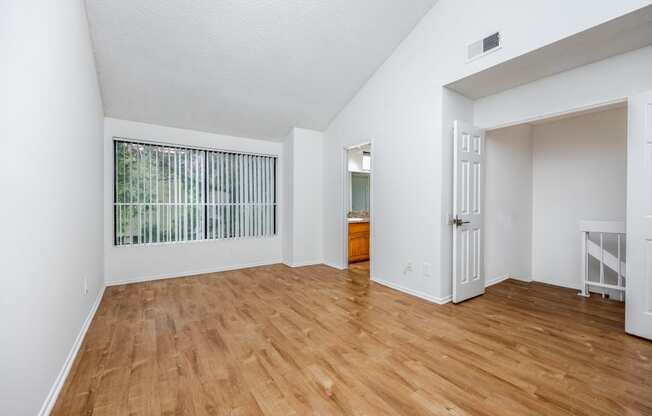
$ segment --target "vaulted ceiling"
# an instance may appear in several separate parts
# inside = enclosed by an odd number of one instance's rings
[[[435,0],[86,0],[104,103],[105,114],[110,117],[239,136],[277,140],[282,140],[292,126],[323,130],[333,118],[434,4]]]

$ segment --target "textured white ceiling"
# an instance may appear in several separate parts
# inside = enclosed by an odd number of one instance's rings
[[[96,54],[106,116],[217,133],[282,141],[292,126],[322,130],[434,4],[437,0],[87,0],[88,14]]]

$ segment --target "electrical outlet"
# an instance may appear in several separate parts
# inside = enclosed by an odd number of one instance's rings
[[[406,275],[410,272],[414,271],[413,270],[413,266],[412,262],[408,262],[405,268],[404,269],[403,274]]]
[[[87,295],[88,293],[88,281],[87,276],[84,275],[83,278],[83,295]]]
[[[423,274],[425,277],[429,277],[432,276],[432,266],[430,263],[426,262],[424,262],[423,265]]]

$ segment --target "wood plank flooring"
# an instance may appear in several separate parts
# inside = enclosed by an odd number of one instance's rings
[[[369,274],[370,268],[370,261],[365,261],[361,262],[350,263],[348,268],[352,271],[367,272],[365,273]]]
[[[435,305],[368,281],[365,273],[340,271],[322,265],[293,269],[280,265],[108,288],[52,415],[501,415],[652,415],[652,343],[623,333],[624,305],[599,298],[583,299],[570,290],[509,280],[489,288],[487,294],[459,305]]]

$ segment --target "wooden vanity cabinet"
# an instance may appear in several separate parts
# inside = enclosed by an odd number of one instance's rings
[[[369,260],[370,226],[369,222],[361,222],[359,223],[349,223],[348,227],[349,229],[349,263],[361,262]]]

